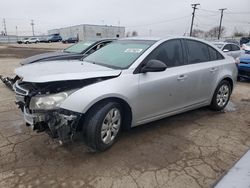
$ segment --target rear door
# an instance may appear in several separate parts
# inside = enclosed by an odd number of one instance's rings
[[[187,57],[188,62],[188,66],[186,66],[186,70],[188,75],[187,82],[190,88],[186,91],[185,100],[185,106],[197,105],[209,102],[212,93],[215,86],[218,75],[219,69],[219,64],[216,60],[219,55],[223,58],[217,51],[210,46],[205,43],[194,40],[188,39],[184,39],[184,41]]]

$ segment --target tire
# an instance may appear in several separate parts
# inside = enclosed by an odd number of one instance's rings
[[[100,103],[95,106],[87,113],[85,121],[85,125],[83,129],[86,145],[95,151],[104,151],[110,148],[117,140],[119,136],[122,126],[122,113],[120,104],[116,102],[109,101],[105,101]],[[108,118],[112,113],[113,118],[117,116],[117,121],[112,121],[114,120],[109,121],[110,118]]]
[[[211,109],[216,111],[220,111],[224,109],[228,103],[231,95],[232,90],[232,86],[230,84],[227,80],[222,80],[217,87],[214,93],[210,107]]]

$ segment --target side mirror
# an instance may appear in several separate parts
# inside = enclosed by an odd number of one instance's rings
[[[167,65],[161,61],[153,59],[151,60],[149,60],[141,69],[141,73],[152,72],[158,72],[165,71],[167,67]]]
[[[229,50],[227,49],[223,49],[223,52],[229,52]]]

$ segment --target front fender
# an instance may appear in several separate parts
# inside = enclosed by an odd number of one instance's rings
[[[127,102],[133,112],[133,109],[136,104],[136,97],[138,94],[138,87],[137,82],[134,81],[136,80],[129,79],[125,79],[120,77],[116,77],[111,79],[92,84],[84,87],[78,90],[72,94],[62,103],[60,107],[64,109],[70,110],[76,112],[82,113],[86,113],[91,106],[92,106],[99,101],[104,99],[113,97],[121,99]]]

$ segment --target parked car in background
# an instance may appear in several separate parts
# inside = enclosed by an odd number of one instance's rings
[[[79,41],[77,37],[68,37],[70,38],[63,39],[62,42],[63,43],[77,43]]]
[[[224,42],[236,44],[236,45],[240,46],[240,42],[238,40],[234,39],[226,39]]]
[[[242,45],[242,49],[246,51],[246,53],[250,53],[250,42],[247,43],[243,44]]]
[[[50,35],[47,37],[42,38],[41,41],[42,42],[48,43],[53,42],[58,42],[62,41],[62,37],[60,35],[56,34],[57,35]]]
[[[73,45],[61,51],[45,53],[39,54],[25,59],[19,64],[23,65],[32,64],[32,63],[48,61],[63,60],[73,60],[77,59],[78,60],[94,52],[99,49],[115,40],[116,39],[102,39],[100,40],[95,40],[83,41]]]
[[[246,79],[250,79],[250,51],[242,51],[242,54],[241,54],[238,66],[238,79],[240,80],[242,78]]]
[[[18,40],[18,44],[27,44],[29,40],[29,37],[25,37],[25,38],[20,39],[22,40]]]
[[[63,143],[68,139],[72,139],[77,132],[81,131],[87,145],[94,150],[103,151],[111,147],[116,141],[122,129],[126,129],[173,115],[205,106],[209,106],[214,110],[223,110],[229,101],[237,76],[237,69],[233,58],[225,55],[205,41],[186,37],[173,37],[164,39],[154,38],[127,38],[113,42],[88,56],[81,61],[59,61],[38,63],[17,68],[15,72],[22,80],[17,81],[14,86],[16,97],[16,102],[23,112],[26,123],[39,132],[43,131],[48,132],[50,136],[57,138]]]
[[[31,43],[39,43],[39,38],[37,37],[30,37],[26,42],[26,44]]]
[[[237,45],[233,43],[223,42],[213,42],[213,44],[223,51],[225,53],[230,56],[234,57],[235,59],[240,57],[241,51],[240,46]]]
[[[250,36],[248,37],[242,37],[240,40],[240,44],[241,46],[246,43],[250,42]]]
[[[19,44],[25,43],[24,44],[34,43],[38,43],[39,42],[39,38],[37,37],[26,37],[22,39],[17,41]]]
[[[62,41],[62,37],[59,35],[53,35],[48,37],[48,42],[58,42]]]
[[[20,62],[21,65],[33,64],[34,63],[47,61],[64,60],[79,60],[87,56],[106,45],[112,42],[117,39],[102,39],[100,40],[95,40],[83,41],[69,47],[61,51],[46,53],[40,54],[27,58]],[[18,75],[13,78],[0,76],[0,78],[4,84],[8,87],[12,89],[12,85],[19,79]]]

